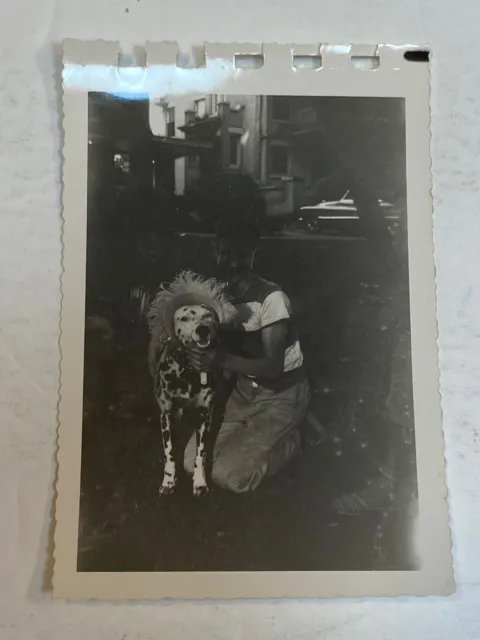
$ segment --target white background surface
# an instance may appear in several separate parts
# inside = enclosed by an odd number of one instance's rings
[[[480,637],[480,442],[478,420],[480,405],[480,289],[478,285],[480,224],[478,188],[480,157],[478,32],[480,4],[442,0],[331,0],[330,4],[305,0],[237,1],[81,0],[5,0],[0,9],[0,495],[0,638],[7,640],[72,640],[194,639],[342,639],[476,639]],[[184,50],[201,41],[251,41],[356,43],[429,44],[433,49],[433,154],[436,255],[444,424],[458,594],[447,599],[341,601],[115,604],[70,604],[52,601],[43,587],[47,556],[55,464],[60,258],[61,133],[58,108],[59,86],[53,47],[65,37],[119,39],[128,47],[149,40],[178,40]]]

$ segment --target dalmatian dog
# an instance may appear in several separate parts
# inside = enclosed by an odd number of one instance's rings
[[[206,279],[190,271],[182,271],[168,287],[161,286],[148,312],[148,317],[151,337],[149,351],[149,365],[154,384],[154,393],[161,415],[161,429],[164,454],[164,470],[160,494],[170,494],[175,490],[177,479],[176,457],[173,448],[172,431],[177,428],[187,407],[193,408],[198,420],[196,427],[196,452],[193,477],[193,495],[202,496],[208,492],[208,484],[206,476],[206,442],[212,423],[212,418],[215,405],[216,371],[199,372],[190,368],[186,356],[189,349],[210,349],[216,344],[219,326],[233,322],[237,312],[223,292],[224,285],[213,279]]]

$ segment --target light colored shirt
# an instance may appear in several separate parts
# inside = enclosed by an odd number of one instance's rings
[[[258,278],[236,305],[239,313],[237,321],[246,332],[256,332],[282,321],[290,322],[284,361],[284,371],[290,371],[301,366],[303,362],[303,356],[299,340],[291,324],[292,313],[290,299],[278,286],[262,279]]]

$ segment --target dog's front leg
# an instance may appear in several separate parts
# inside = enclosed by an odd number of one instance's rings
[[[173,454],[173,449],[171,429],[173,413],[172,410],[162,410],[161,415],[161,429],[164,452],[164,472],[162,484],[160,488],[160,494],[168,494],[173,492],[175,488],[177,478],[175,460]]]
[[[212,421],[212,412],[210,408],[202,407],[200,410],[201,423],[196,432],[196,454],[194,466],[193,481],[193,494],[199,497],[204,496],[209,491],[206,476],[206,455],[207,451],[206,444]]]

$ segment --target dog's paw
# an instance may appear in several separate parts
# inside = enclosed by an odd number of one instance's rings
[[[174,493],[176,486],[175,482],[173,482],[170,480],[167,482],[163,482],[159,489],[159,494],[162,495],[170,495]]]
[[[209,492],[209,487],[206,485],[194,485],[193,488],[193,495],[196,497],[205,497]]]

